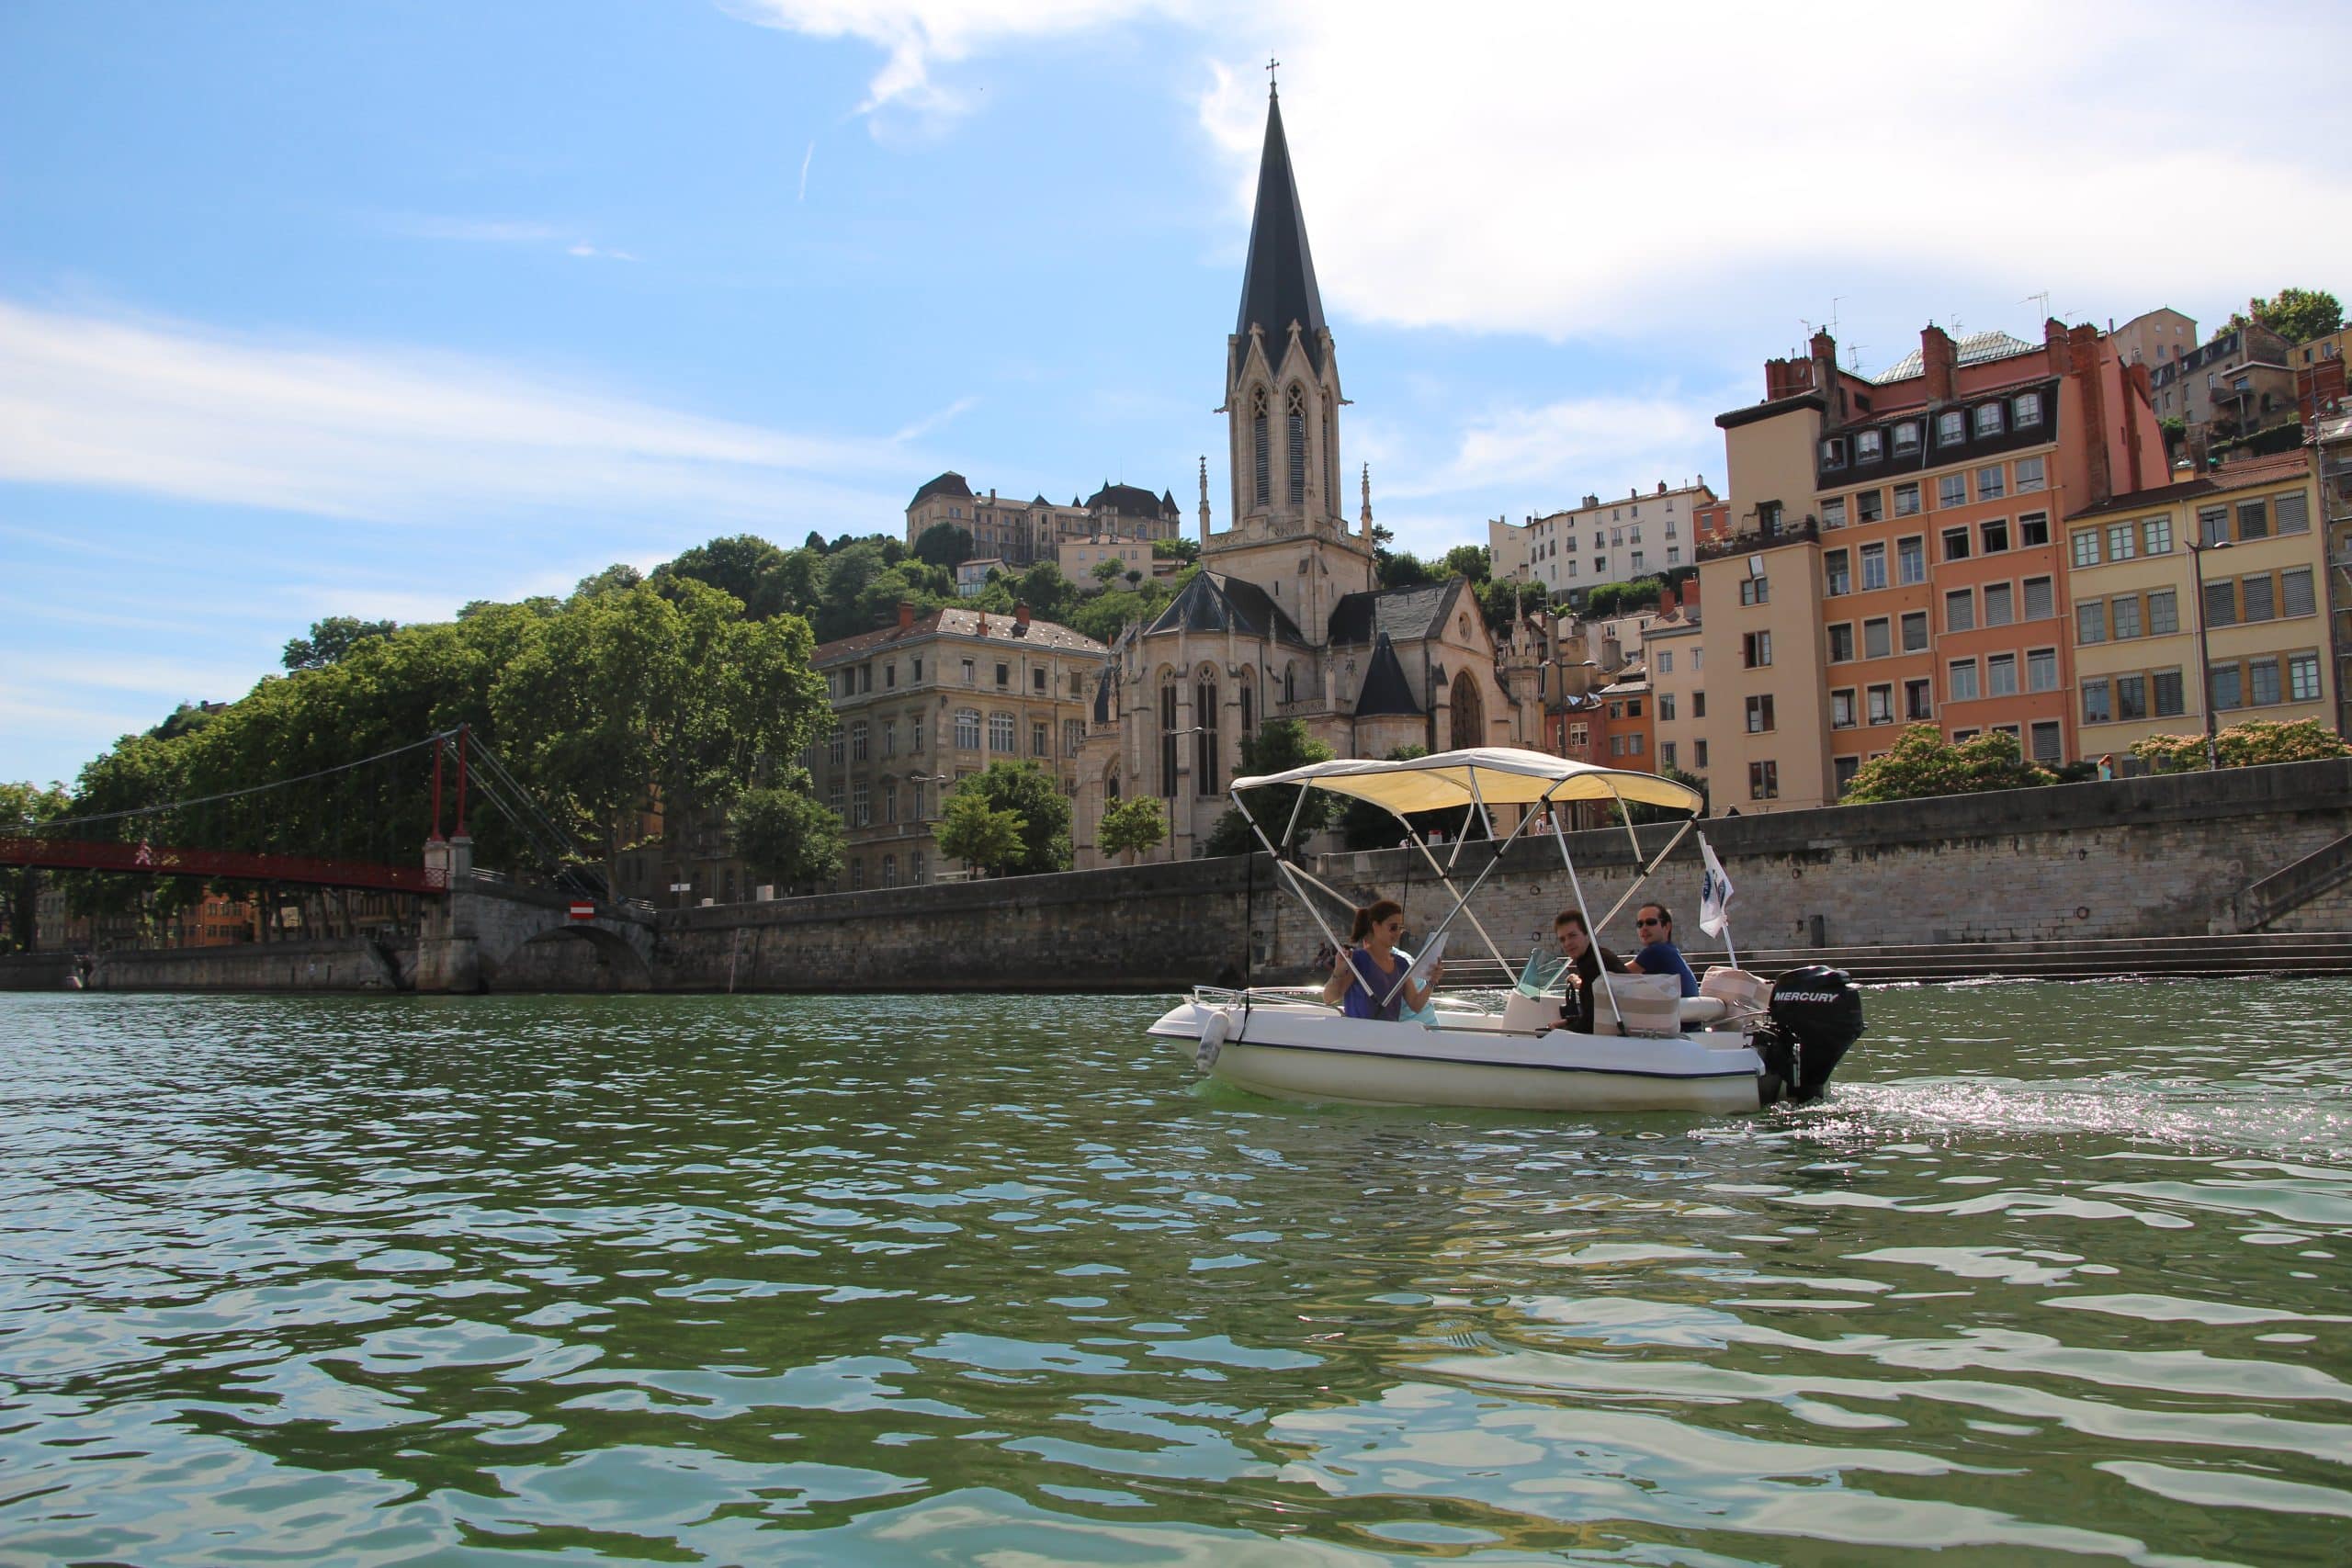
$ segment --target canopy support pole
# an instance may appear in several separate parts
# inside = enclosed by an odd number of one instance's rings
[[[1336,951],[1345,947],[1298,885],[1294,869],[1281,857],[1241,800],[1239,793],[1237,789],[1228,795],[1253,833],[1272,859],[1276,870],[1289,884],[1292,891]],[[1299,799],[1303,805],[1304,794],[1303,789]]]
[[[1693,827],[1696,818],[1689,818],[1646,868],[1638,871],[1634,881],[1603,917],[1604,924],[1617,915],[1633,897],[1656,874],[1659,867]]]
[[[1620,1034],[1623,1032],[1623,1019],[1611,987],[1608,983],[1608,972],[1600,958],[1600,933],[1591,919],[1580,880],[1566,845],[1564,834],[1555,814],[1553,824],[1554,835],[1570,880],[1579,913],[1584,919],[1588,941],[1592,947],[1600,977],[1598,984]]]
[[[1466,891],[1457,893],[1455,905],[1440,922],[1430,935],[1432,941],[1446,931],[1456,915],[1465,912],[1469,900],[1499,864],[1510,843],[1514,840],[1532,818],[1523,815],[1521,823],[1514,828],[1511,836],[1498,845],[1487,866],[1480,871]],[[1473,912],[1469,922],[1477,930],[1506,976],[1510,976],[1510,964]],[[1384,1004],[1400,989],[1410,974],[1409,965],[1406,974],[1399,976],[1383,1000]],[[1437,873],[1449,891],[1453,891],[1453,885],[1442,868]],[[1475,797],[1477,789],[1475,767],[1470,771],[1470,780]],[[1436,868],[1435,857],[1430,856],[1432,868]],[[1428,855],[1427,848],[1423,845],[1423,853]],[[1408,822],[1408,835],[1411,827]],[[1546,791],[1547,800],[1551,791]]]

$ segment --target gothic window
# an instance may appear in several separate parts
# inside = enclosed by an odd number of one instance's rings
[[[1295,506],[1304,504],[1306,467],[1306,449],[1304,394],[1299,385],[1294,383],[1289,389],[1286,401],[1287,480],[1287,498],[1289,504]]]
[[[1238,688],[1238,726],[1240,734],[1246,738],[1254,732],[1253,689],[1250,679],[1245,679]]]
[[[1341,513],[1340,494],[1337,468],[1338,447],[1335,413],[1327,406],[1325,412],[1323,435],[1326,459],[1326,511],[1336,517]]]
[[[1296,702],[1296,693],[1295,689],[1296,674],[1295,664],[1285,664],[1283,674],[1283,699],[1285,704]]]
[[[1195,792],[1202,796],[1212,796],[1218,793],[1216,734],[1216,687],[1213,677],[1204,671],[1195,686]]]
[[[1271,465],[1269,418],[1266,389],[1261,387],[1254,390],[1251,403],[1254,457],[1253,462],[1255,504],[1261,507],[1271,504]]]
[[[1160,689],[1161,768],[1161,796],[1173,799],[1177,793],[1177,734],[1178,693],[1174,682],[1164,682]]]

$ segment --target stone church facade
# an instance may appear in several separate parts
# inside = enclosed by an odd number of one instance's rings
[[[1080,764],[1072,837],[1080,868],[1110,863],[1095,846],[1097,826],[1108,803],[1148,794],[1165,807],[1170,837],[1149,859],[1191,859],[1226,809],[1243,740],[1269,719],[1295,719],[1341,756],[1382,757],[1407,744],[1436,750],[1484,745],[1542,746],[1543,634],[1525,627],[1526,658],[1498,649],[1464,581],[1383,591],[1377,585],[1368,474],[1355,523],[1343,515],[1339,412],[1344,403],[1334,341],[1323,313],[1278,104],[1271,98],[1241,306],[1226,354],[1225,393],[1231,494],[1228,527],[1212,527],[1205,458],[1201,470],[1201,571],[1152,624],[1125,633],[1105,660]]]

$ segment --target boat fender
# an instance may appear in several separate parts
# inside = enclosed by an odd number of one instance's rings
[[[1220,1055],[1222,1045],[1230,1035],[1231,1019],[1224,1011],[1213,1011],[1204,1022],[1197,1046],[1195,1059],[1196,1066],[1204,1073],[1213,1070]]]

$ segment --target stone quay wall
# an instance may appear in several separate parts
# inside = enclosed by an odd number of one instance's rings
[[[1701,825],[1736,888],[1732,934],[1744,950],[2199,935],[2239,930],[2233,900],[2250,884],[2352,831],[2352,761],[2331,761],[1891,804],[1713,818]],[[1195,983],[1305,977],[1325,936],[1259,856],[702,908],[666,919],[656,942],[655,986],[664,989],[1170,989]],[[1554,914],[1575,900],[1556,847],[1547,840],[1512,844],[1471,906],[1508,964],[1549,940]],[[1308,868],[1347,897],[1400,897],[1414,928],[1427,931],[1452,903],[1417,851],[1393,850],[1322,857]],[[1600,921],[1634,880],[1634,849],[1620,828],[1569,836],[1588,908]],[[1696,834],[1686,836],[1645,891],[1675,909],[1679,935],[1693,953],[1721,951],[1697,931],[1699,863]],[[1452,874],[1464,887],[1495,859],[1490,844],[1464,843]],[[1673,824],[1637,829],[1645,863],[1674,835]],[[1601,928],[1610,946],[1633,943],[1630,907]],[[1486,956],[1478,931],[1458,924],[1453,953]],[[1336,900],[1318,898],[1330,922],[1343,919]]]
[[[116,950],[96,955],[85,983],[87,989],[144,991],[390,991],[401,987],[393,965],[404,962],[413,968],[413,954],[388,953],[361,937],[278,942],[256,942],[187,948]],[[73,955],[61,953],[0,957],[0,989],[61,989],[76,966]]]

